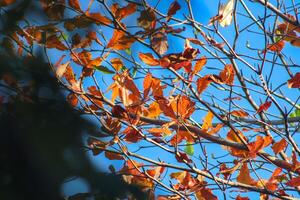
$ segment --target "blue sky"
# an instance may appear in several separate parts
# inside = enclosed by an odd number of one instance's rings
[[[244,34],[241,34],[236,51],[244,55],[258,57],[257,52],[250,49],[251,48],[263,50],[265,42],[264,39],[265,38],[254,32],[259,32],[256,25],[246,30]],[[194,14],[195,20],[205,25],[207,24],[210,18],[217,14],[219,1],[191,0],[191,3]],[[279,85],[286,82],[289,78],[283,67],[275,66],[273,70],[271,64],[267,64],[264,68],[263,74],[267,76],[272,72],[272,87],[275,88]],[[123,165],[123,162],[116,161],[108,162],[102,154],[95,157],[88,153],[93,164],[98,170],[106,170],[111,163],[118,169]],[[164,160],[171,163],[176,161],[174,157],[158,149],[145,149],[139,152],[139,153],[147,157]],[[218,74],[220,70],[225,66],[217,60],[209,59],[205,68],[201,71],[201,75],[212,73]],[[228,109],[228,104],[220,101],[227,98],[229,94],[216,89],[209,87],[208,91],[203,96],[209,101],[209,96],[214,95],[220,99],[218,103]],[[179,52],[183,51],[184,40],[180,40],[175,37],[168,36],[169,48],[168,53]],[[287,59],[292,58],[295,63],[300,63],[299,50],[287,43],[283,51],[284,55],[288,55]],[[217,162],[211,158],[213,154],[218,155],[227,153],[220,145],[206,145],[208,154],[211,159],[210,161],[214,164]],[[224,28],[220,27],[219,30],[223,36],[227,39],[230,44],[233,44],[234,29],[234,25]],[[259,81],[253,72],[238,60],[237,62],[245,77]],[[258,4],[246,2],[255,17],[262,16],[263,11],[263,7]],[[138,52],[150,52],[137,42],[131,48],[132,56],[142,64],[137,56]],[[299,91],[284,88],[284,95],[295,101],[299,95]],[[166,14],[171,1],[167,0],[161,0],[157,9]],[[158,68],[151,71],[153,75],[159,77],[162,75],[167,76],[172,74],[166,70]],[[249,24],[250,20],[239,14],[238,19],[239,28],[241,29]],[[182,18],[184,14],[188,13],[184,0],[177,1],[182,5],[182,9],[174,17]],[[265,95],[260,95],[254,92],[251,94],[257,104],[266,101]],[[105,75],[98,73],[97,77],[104,80],[108,85],[111,84],[112,75]],[[197,122],[201,123],[206,112],[198,112],[192,116]],[[134,15],[123,21],[127,26],[136,24]],[[273,118],[280,117],[280,114],[273,104],[269,111],[270,113],[274,114]],[[185,37],[193,37],[194,33],[190,28],[180,34]],[[253,110],[246,101],[243,100],[237,103],[243,108]],[[140,147],[149,143],[142,142],[136,145],[130,145],[130,150],[134,151]],[[112,34],[112,29],[104,28],[103,31],[108,40]],[[251,59],[242,57],[253,66],[261,65],[260,61],[255,62]],[[62,189],[68,195],[76,190],[71,187],[67,186]],[[211,57],[205,50],[198,46],[202,55]],[[142,88],[142,79],[135,82],[139,88]],[[219,134],[225,138],[228,129],[225,129]],[[291,106],[279,100],[280,103],[291,110]],[[86,8],[87,1],[81,1],[83,10]],[[275,56],[272,52],[267,55],[267,59],[271,59]],[[274,17],[271,17],[266,24],[272,25]],[[127,68],[131,68],[132,64],[127,62],[123,62]],[[222,199],[222,193],[215,191],[213,192]],[[157,1],[149,1],[150,5],[156,5]],[[79,186],[75,184],[77,188],[84,188],[88,190],[87,186]],[[299,71],[299,68],[292,68],[293,73]],[[123,5],[127,5],[122,1],[114,1]],[[220,41],[220,38],[212,34],[211,36]],[[58,55],[53,53],[53,59],[57,59]],[[195,152],[200,152],[199,147],[195,147]],[[266,173],[264,178],[269,178],[270,173]],[[257,198],[253,193],[248,197]],[[86,84],[87,87],[92,82],[87,81]],[[255,133],[244,133],[250,136]],[[108,59],[112,58],[118,56],[112,55]],[[121,52],[123,55],[128,56],[125,52]],[[237,92],[242,90],[235,87]],[[235,197],[237,193],[233,193],[232,196]],[[226,58],[225,63],[230,63]],[[137,77],[142,76],[138,72]],[[80,180],[78,184],[84,183]],[[227,158],[222,161],[229,161]],[[110,92],[106,94],[110,97]],[[200,163],[196,163],[200,168]],[[222,4],[227,1],[221,1]],[[262,89],[254,88],[260,91]],[[96,52],[93,56],[97,56]],[[214,172],[218,172],[217,168]],[[240,3],[238,8],[241,8]],[[78,67],[78,74],[80,70]]]

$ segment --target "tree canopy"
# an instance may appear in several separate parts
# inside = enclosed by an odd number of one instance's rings
[[[200,200],[229,199],[245,200],[250,199],[293,199],[300,196],[300,150],[299,146],[300,112],[300,60],[299,56],[300,38],[299,3],[295,1],[271,0],[226,0],[212,2],[192,0],[165,1],[129,0],[91,0],[87,1],[73,0],[51,0],[28,1],[0,0],[0,10],[3,21],[1,27],[2,51],[14,58],[13,63],[1,69],[0,103],[4,104],[19,101],[31,104],[35,102],[30,96],[34,90],[36,98],[51,99],[51,94],[43,88],[36,91],[34,82],[27,78],[20,80],[17,73],[10,72],[17,62],[24,62],[42,55],[47,60],[44,64],[59,86],[59,91],[75,112],[93,122],[97,128],[85,128],[82,144],[76,143],[80,149],[95,157],[102,157],[98,167],[106,166],[113,175],[121,176],[123,181],[144,191],[149,199],[196,199]],[[66,127],[75,128],[71,121],[66,120]],[[33,11],[43,11],[38,18]],[[131,196],[129,191],[128,198],[139,198],[139,195]],[[29,65],[29,72],[37,70]],[[93,196],[98,192],[92,192],[87,196]],[[4,23],[13,18],[12,23]],[[18,12],[25,7],[22,13]]]

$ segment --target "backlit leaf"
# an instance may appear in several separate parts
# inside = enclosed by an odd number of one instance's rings
[[[94,66],[95,69],[105,74],[114,74],[115,72],[102,65],[98,65],[100,66]]]
[[[285,139],[283,137],[281,140],[273,144],[272,149],[275,154],[279,154],[278,153],[283,150],[287,147],[287,143]]]
[[[255,112],[257,113],[261,113],[263,111],[267,111],[271,105],[273,103],[270,101],[268,101],[260,105],[257,111]]]
[[[249,185],[255,185],[256,183],[256,181],[255,180],[251,178],[249,168],[248,170],[248,166],[246,162],[244,162],[241,168],[237,177],[237,181],[241,183],[243,183]]]
[[[292,187],[296,187],[300,186],[300,177],[295,177],[297,178],[292,178],[291,180],[286,183],[286,185]]]
[[[176,14],[177,11],[181,8],[180,4],[176,1],[174,1],[170,6],[167,13],[167,21],[169,21],[172,15]]]
[[[193,144],[187,143],[184,150],[185,152],[186,153],[191,156],[195,155],[194,154],[194,148]]]
[[[289,80],[287,82],[289,88],[300,88],[300,72],[299,72],[294,75],[296,76],[294,76]]]
[[[146,64],[150,66],[158,66],[160,64],[159,60],[155,59],[151,53],[139,53],[139,58]]]

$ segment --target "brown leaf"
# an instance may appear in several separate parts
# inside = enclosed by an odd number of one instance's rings
[[[195,102],[192,101],[189,97],[181,95],[176,96],[171,102],[171,105],[174,112],[183,119],[190,117],[195,110]]]
[[[65,0],[58,0],[54,1],[50,0],[40,0],[41,5],[43,9],[49,18],[53,19],[54,20],[60,20],[62,19],[64,15],[65,5]]]
[[[199,95],[201,95],[204,90],[209,86],[212,81],[212,80],[209,75],[204,76],[203,78],[199,78],[197,81],[197,90]]]
[[[251,200],[247,197],[241,197],[239,194],[236,198],[236,200]]]
[[[121,59],[119,58],[114,58],[110,60],[111,63],[113,67],[116,71],[120,71],[124,65]]]
[[[129,143],[135,143],[141,140],[142,138],[142,137],[137,130],[134,129],[130,127],[126,128],[123,132],[125,134],[124,141],[127,141]]]
[[[237,180],[238,182],[243,183],[249,185],[256,185],[256,181],[255,180],[251,178],[249,169],[248,168],[247,164],[245,161],[242,166],[238,175]]]
[[[231,111],[230,114],[238,117],[247,117],[249,115],[246,111],[242,110],[233,110],[235,111]]]
[[[116,14],[115,15],[115,17],[117,20],[121,20],[130,15],[134,13],[135,12],[136,12],[137,5],[135,3],[131,3],[131,2],[127,4],[128,5],[122,8],[119,8],[118,4],[114,4],[112,5],[118,8],[112,13]]]
[[[281,140],[273,144],[273,146],[271,147],[274,153],[277,154],[281,151],[285,149],[287,145],[287,143],[285,139],[283,137]]]
[[[110,160],[124,160],[123,156],[120,154],[114,153],[109,151],[105,151],[105,157],[109,159]]]
[[[143,112],[144,116],[150,118],[156,118],[160,115],[162,111],[161,112],[160,107],[158,103],[156,102],[152,102],[149,106],[149,108]]]
[[[204,56],[202,57],[198,60],[197,61],[194,67],[194,69],[193,73],[196,74],[201,71],[202,68],[205,64],[206,66],[207,60],[208,59]]]
[[[202,188],[198,191],[196,193],[197,200],[218,200],[217,196],[216,196],[213,194],[211,189],[204,187]]]
[[[53,35],[47,38],[45,46],[48,48],[55,48],[59,50],[63,51],[68,49],[59,39],[56,35]]]
[[[158,61],[156,58],[155,59],[151,53],[139,53],[139,58],[146,64],[150,66],[156,66],[160,65],[159,59]]]
[[[135,38],[127,36],[126,37],[126,33],[124,31],[115,29],[112,37],[107,45],[108,48],[111,48],[115,50],[124,50],[130,48],[133,43],[135,42]]]
[[[154,10],[152,8],[148,7],[147,9],[141,12],[139,17],[138,20],[138,25],[145,29],[146,30],[150,30],[155,28],[156,22],[156,18]]]
[[[228,64],[224,67],[223,71],[220,72],[219,77],[221,78],[222,82],[227,84],[229,85],[233,85],[235,73],[234,69],[232,64]]]
[[[70,6],[71,7],[78,11],[81,11],[80,4],[79,0],[68,0],[68,2]]]
[[[147,131],[153,135],[153,136],[158,137],[166,136],[167,134],[167,136],[172,134],[172,131],[169,129],[165,127],[161,128],[151,128],[147,130]]]
[[[177,11],[181,8],[180,4],[176,1],[174,1],[170,6],[167,13],[167,21],[169,21],[174,14],[176,14]]]
[[[189,158],[187,154],[182,152],[178,152],[175,157],[178,162],[182,163],[187,162],[188,163],[192,163],[193,161]]]
[[[287,81],[288,87],[289,88],[300,88],[300,72],[299,72],[294,75],[296,76],[294,76],[289,80]]]
[[[67,95],[67,100],[69,104],[73,107],[76,107],[78,103],[78,99],[76,95],[73,93],[69,93],[68,97]]]
[[[167,37],[164,31],[159,31],[151,35],[150,42],[151,42],[151,46],[158,54],[163,55],[168,49],[168,42]]]
[[[275,52],[280,53],[284,47],[285,43],[283,40],[281,40],[277,42],[276,43],[267,45],[267,48],[265,49]],[[264,51],[263,52],[264,54]]]

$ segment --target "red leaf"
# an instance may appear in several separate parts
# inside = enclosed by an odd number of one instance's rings
[[[182,163],[182,162],[186,161],[185,162],[191,163],[192,161],[187,155],[187,154],[182,152],[178,152],[175,157],[176,157],[176,159],[177,161]]]
[[[67,100],[69,104],[73,107],[76,107],[78,103],[78,99],[76,95],[74,93],[70,93],[67,97]]]
[[[14,3],[16,0],[0,0],[0,8],[2,6],[6,6]]]
[[[297,72],[295,76],[294,76],[289,80],[288,80],[287,84],[288,82],[288,88],[300,88],[300,72],[298,72],[298,74]]]
[[[272,103],[271,101],[268,101],[260,105],[256,113],[262,113],[260,112],[264,111],[268,110]]]
[[[299,177],[293,178],[289,181],[286,183],[286,185],[292,187],[296,187],[300,186],[300,175]]]
[[[142,138],[142,137],[137,130],[134,129],[130,127],[126,128],[123,132],[125,135],[124,140],[130,143],[135,143],[141,140]]]
[[[251,200],[247,197],[241,197],[239,194],[236,198],[236,200]]]

